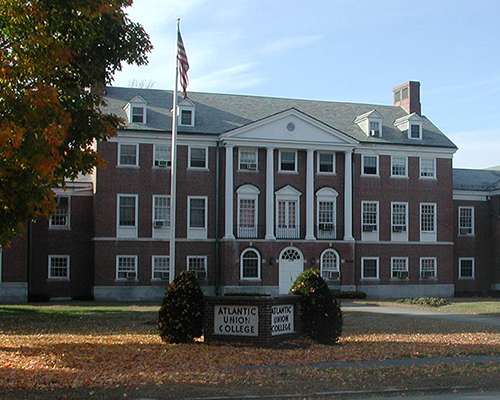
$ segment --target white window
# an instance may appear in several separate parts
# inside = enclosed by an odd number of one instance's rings
[[[258,234],[258,196],[260,192],[259,189],[252,185],[245,185],[237,189],[238,201],[238,228],[237,230],[239,238],[257,238]]]
[[[459,278],[462,279],[474,279],[475,277],[475,273],[474,258],[459,258]]]
[[[408,204],[404,202],[392,202],[391,205],[391,237],[393,241],[408,241]]]
[[[423,279],[436,279],[437,277],[437,263],[436,258],[430,257],[432,258],[420,258],[420,278]]]
[[[378,121],[370,121],[369,124],[369,136],[380,137],[380,129],[381,123]]]
[[[391,176],[394,177],[407,177],[407,157],[401,156],[392,156],[391,159]]]
[[[334,174],[336,170],[335,169],[335,153],[325,153],[321,152],[319,153],[318,154],[318,167],[317,169],[318,173],[330,174]]]
[[[155,144],[154,147],[154,166],[157,167],[161,168],[170,167],[171,165],[171,155],[170,146],[168,145],[161,145]]]
[[[379,238],[379,202],[374,202],[362,201],[362,240],[373,240],[377,241]]]
[[[322,254],[320,259],[320,263],[321,275],[323,279],[328,280],[340,280],[340,258],[337,252],[331,249],[326,249]]]
[[[187,109],[180,109],[180,112],[179,125],[184,126],[194,126],[194,114],[193,110]]]
[[[391,273],[392,279],[408,279],[409,277],[408,258],[400,257],[395,257],[391,258]]]
[[[258,154],[257,149],[243,148],[239,148],[239,170],[244,171],[257,171],[258,163]]]
[[[207,256],[188,256],[187,259],[188,271],[192,271],[195,275],[197,279],[206,279],[207,277]]]
[[[432,158],[420,158],[420,178],[424,178],[429,179],[436,178],[436,160]]]
[[[362,263],[361,279],[370,279],[374,280],[379,279],[379,258],[377,257],[362,257],[361,261]]]
[[[410,139],[420,139],[422,138],[421,131],[421,124],[415,123],[410,123],[409,135]]]
[[[374,155],[363,155],[362,158],[362,175],[374,176],[378,176],[379,172],[378,171],[378,156]]]
[[[137,211],[137,207],[138,195],[117,194],[118,201],[117,220],[117,237],[137,237]]]
[[[474,207],[459,207],[458,211],[459,211],[458,219],[459,225],[459,235],[465,235],[470,236],[474,235]]]
[[[279,155],[279,171],[282,172],[297,172],[297,152],[295,151],[280,150]]]
[[[300,219],[299,212],[299,202],[300,192],[290,186],[286,186],[286,187],[276,192],[276,235],[278,238],[295,239],[300,238],[300,228],[299,223]]]
[[[70,280],[70,255],[49,255],[49,259],[48,261],[49,265],[48,272],[48,279],[63,280]]]
[[[55,198],[56,206],[56,210],[52,215],[50,219],[49,226],[52,228],[70,228],[70,196],[56,196]]]
[[[131,119],[132,123],[137,123],[144,124],[146,120],[146,107],[140,106],[132,106],[132,112]]]
[[[137,280],[137,256],[124,255],[116,256],[116,280]]]
[[[119,144],[119,156],[118,161],[119,159],[118,166],[127,166],[138,167],[138,144]]]
[[[152,280],[158,280],[169,281],[170,277],[170,256],[152,256]]]
[[[338,194],[333,188],[322,188],[316,193],[317,201],[317,239],[336,239],[336,218],[337,198]]]
[[[260,255],[258,251],[254,249],[247,249],[242,252],[241,257],[240,263],[241,267],[241,279],[256,280],[260,280],[261,259]]]
[[[189,168],[196,169],[208,169],[208,149],[201,147],[189,147]]]
[[[207,197],[194,197],[188,196],[188,238],[207,238],[207,218],[208,214],[207,205],[208,200]]]
[[[436,220],[437,222],[436,213],[436,207],[437,207],[435,203],[420,203],[420,241],[437,241],[436,226]]]
[[[168,237],[170,232],[166,232],[170,229],[170,196],[153,195],[153,227],[154,231],[153,236],[156,237]]]

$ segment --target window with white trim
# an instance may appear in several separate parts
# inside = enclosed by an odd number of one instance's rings
[[[116,255],[116,280],[137,280],[137,256],[133,255]]]
[[[137,237],[137,227],[138,209],[137,205],[138,201],[138,195],[117,194],[118,201],[117,220],[117,237]]]
[[[208,149],[204,147],[189,147],[189,169],[208,169]]]
[[[138,150],[139,146],[136,144],[123,144],[124,143],[118,145],[119,151],[118,164],[119,166],[138,167]]]
[[[321,255],[320,259],[320,263],[321,277],[326,280],[340,280],[340,258],[338,254],[335,250],[331,249],[326,249]]]
[[[327,174],[335,174],[335,153],[327,152],[319,152],[318,155],[318,167],[317,169],[318,173]]]
[[[197,279],[202,280],[207,278],[207,256],[188,256],[187,259],[188,271],[192,271],[195,275]]]
[[[202,197],[188,196],[188,238],[207,238],[207,220],[208,212],[207,208],[208,198],[206,197]]]
[[[421,133],[422,129],[421,128],[421,124],[410,123],[410,130],[409,135],[410,139],[421,139],[422,137]]]
[[[436,279],[437,277],[437,262],[436,258],[432,257],[420,258],[420,279]]]
[[[378,240],[379,224],[379,202],[363,201],[362,204],[362,240]]]
[[[189,109],[180,109],[180,112],[179,125],[184,126],[194,126],[194,114],[193,110]]]
[[[459,258],[459,279],[474,279],[475,277],[475,262],[474,258]]]
[[[369,136],[380,137],[380,133],[381,129],[380,130],[381,123],[378,121],[369,121]]]
[[[361,262],[361,279],[370,279],[375,280],[379,279],[379,257],[362,257]]]
[[[318,239],[336,239],[336,218],[337,200],[338,192],[331,188],[322,188],[316,192],[317,202],[317,232],[316,234]]]
[[[408,203],[404,202],[391,202],[391,222],[392,240],[400,240],[405,241],[408,237]]]
[[[261,259],[260,255],[258,251],[254,249],[247,249],[242,252],[240,261],[241,269],[241,280],[260,280]]]
[[[436,241],[437,238],[436,233],[436,224],[437,220],[436,215],[436,211],[437,205],[434,203],[420,203],[420,241]]]
[[[374,155],[363,155],[362,158],[362,175],[373,176],[378,176],[379,172],[378,171],[378,156]]]
[[[163,168],[170,167],[171,165],[171,146],[167,145],[154,144],[154,166],[156,167]]]
[[[153,227],[156,229],[170,229],[170,196],[158,195],[154,195],[153,198],[154,207],[153,214],[154,212],[153,219]]]
[[[276,192],[276,238],[293,239],[298,239],[300,236],[300,224],[299,226],[300,217],[299,213],[300,207],[300,197],[301,193],[289,185]]]
[[[260,192],[258,188],[252,185],[244,185],[237,189],[238,201],[238,227],[237,232],[238,238],[257,238],[258,232],[258,196]]]
[[[459,235],[470,236],[474,235],[474,207],[459,207],[458,210]]]
[[[239,171],[257,171],[258,163],[258,153],[257,149],[251,148],[239,148]]]
[[[170,256],[152,256],[152,280],[156,280],[169,281],[170,277]]]
[[[61,280],[70,280],[70,255],[49,255],[49,259],[48,261],[49,265],[48,272],[48,279]]]
[[[391,177],[407,177],[407,157],[401,156],[392,156],[391,159]]]
[[[436,178],[436,160],[433,158],[420,158],[420,178],[422,178],[431,179]]]
[[[392,257],[391,260],[391,275],[392,279],[396,279],[405,280],[409,278],[408,258],[404,257]]]
[[[131,122],[133,123],[137,123],[144,124],[146,119],[145,117],[146,111],[146,107],[142,106],[132,106],[131,109],[132,110],[131,117]]]
[[[281,150],[279,152],[279,171],[282,172],[297,172],[297,152],[295,151]]]
[[[56,196],[55,199],[56,205],[56,209],[52,215],[49,222],[49,227],[54,228],[70,228],[70,196]]]

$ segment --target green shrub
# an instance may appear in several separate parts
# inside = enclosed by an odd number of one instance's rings
[[[336,299],[360,299],[362,300],[367,298],[367,294],[365,292],[359,291],[343,291],[335,290],[331,292]]]
[[[203,293],[194,274],[189,271],[184,271],[177,275],[168,288],[159,311],[158,325],[162,339],[168,343],[184,343],[192,341],[193,339],[202,335],[203,331]]]
[[[436,297],[438,298],[422,297],[424,298],[403,299],[397,300],[397,303],[415,305],[427,306],[432,307],[439,307],[444,306],[450,304],[447,299]]]
[[[341,335],[343,322],[341,310],[339,305],[323,279],[316,270],[306,270],[300,275],[293,284],[290,290],[290,294],[302,295],[301,314],[303,332],[319,343],[328,344],[332,344],[336,342]]]

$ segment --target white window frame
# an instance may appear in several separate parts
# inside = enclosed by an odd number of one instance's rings
[[[131,168],[138,168],[139,166],[139,144],[135,143],[118,143],[118,164],[116,164],[120,167]],[[122,158],[121,160],[122,154],[122,147],[125,146],[134,146],[135,148],[135,163],[133,164],[128,164],[122,163]]]
[[[420,260],[420,280],[437,280],[437,258],[435,257],[421,257]],[[423,264],[427,261],[432,261],[433,263],[433,276],[425,277],[424,276],[424,268]]]
[[[170,195],[153,195],[152,200],[152,220],[153,238],[169,238],[170,236],[171,210]],[[167,206],[165,207],[157,204],[157,200],[166,198],[167,202]],[[166,207],[166,219],[157,218],[159,213],[161,214],[161,210]]]
[[[420,179],[437,179],[436,168],[436,158],[424,157],[420,157],[419,164],[419,175]],[[431,165],[432,163],[432,171],[426,168],[429,166],[422,165],[426,163],[427,163]]]
[[[170,145],[160,144],[154,144],[153,168],[170,168],[171,166],[171,147]],[[163,153],[167,154],[164,158],[159,156]],[[160,150],[161,147],[161,152]]]
[[[374,120],[369,118],[368,121],[369,136],[377,137],[381,137],[382,129],[382,125],[381,121],[377,120]]]
[[[143,125],[146,124],[146,106],[145,106],[132,103],[130,105],[130,123],[135,124],[139,124]],[[141,121],[134,121],[134,117],[138,116],[137,117],[141,116]],[[141,113],[134,113],[134,110],[141,110]]]
[[[208,152],[208,147],[200,146],[189,146],[188,157],[188,169],[195,170],[208,170],[208,156],[209,150]],[[194,150],[204,150],[205,154],[205,158],[204,165],[203,167],[199,166],[193,166],[192,163],[192,151]]]
[[[363,241],[379,241],[379,226],[380,228],[379,219],[380,219],[379,202],[377,201],[361,201],[361,236]],[[375,225],[369,222],[365,218],[365,207],[370,205],[375,205],[376,219],[375,229],[369,230],[368,226]]]
[[[188,238],[193,239],[206,239],[208,232],[208,196],[188,196],[187,201],[187,206]],[[191,200],[204,200],[204,227],[195,227],[191,226]]]
[[[458,207],[458,235],[461,236],[474,236],[475,234],[474,223],[474,217],[475,211],[473,206],[462,206]],[[463,224],[464,220],[464,218],[468,218],[468,216],[462,216],[462,211],[466,211],[464,210],[470,210],[470,227],[469,225],[465,225]]]
[[[361,260],[361,280],[379,280],[379,257],[362,257]],[[366,277],[365,274],[365,262],[367,261],[371,261],[373,260],[377,261],[376,262],[376,277]]]
[[[178,124],[180,126],[194,126],[194,124],[195,110],[192,108],[185,108],[179,107],[179,111]],[[189,123],[184,123],[183,120],[183,114],[188,112],[191,113]]]
[[[391,178],[408,178],[408,157],[406,156],[391,156]],[[404,168],[404,172],[403,174],[399,173],[395,173],[395,169],[397,169],[398,168]],[[403,160],[403,164],[396,165],[396,160]]]
[[[196,256],[192,255],[191,256],[187,256],[187,270],[190,271],[194,272],[195,275],[198,280],[206,280],[208,277],[208,267],[207,262],[208,258],[207,256],[197,255]],[[198,272],[200,271],[194,271],[190,268],[191,266],[190,264],[191,260],[199,260],[203,261],[204,271],[204,276],[199,277]]]
[[[408,257],[391,257],[391,279],[394,280],[409,280],[409,261]],[[403,262],[404,265],[397,265],[398,262]]]
[[[298,171],[298,152],[295,150],[284,149],[280,149],[279,152],[279,172],[282,173],[297,173]],[[286,153],[294,154],[294,169],[292,170],[284,170],[282,166],[283,162],[282,157],[282,155]]]
[[[420,242],[433,242],[437,241],[437,230],[438,212],[436,203],[420,203]],[[432,229],[424,229],[424,208],[429,206],[433,206],[433,224]]]
[[[408,121],[408,138],[412,140],[421,140],[422,138],[422,123],[420,122],[416,122]],[[412,128],[413,126],[417,126],[418,128],[418,137],[413,137],[412,133]]]
[[[240,278],[241,280],[250,281],[260,281],[261,279],[261,269],[262,261],[260,253],[257,249],[253,248],[246,248],[248,249],[243,250],[240,256]],[[244,256],[251,251],[257,255],[256,261],[257,259],[257,276],[253,277],[246,277],[244,274],[245,269],[244,262]]]
[[[71,226],[71,196],[60,195],[56,195],[55,198],[56,205],[56,209],[49,219],[49,228],[54,229],[69,229]],[[59,214],[60,208],[61,199],[67,199],[67,209],[65,214]],[[65,217],[66,223],[64,224],[59,224],[54,222],[55,217]]]
[[[317,174],[324,175],[335,175],[336,173],[336,153],[334,152],[320,151],[317,154]],[[322,167],[321,158],[322,155],[331,156],[332,160],[331,159],[332,171],[321,171],[321,165]],[[331,164],[326,164],[329,165]]]
[[[70,256],[68,255],[49,255],[48,258],[48,280],[69,281],[70,279]],[[65,268],[66,272],[65,276],[54,276],[52,275],[53,271],[56,268]],[[58,266],[54,266],[52,265],[52,261],[57,259],[66,260],[66,266],[64,267]]]
[[[151,269],[152,273],[151,278],[152,281],[162,281],[169,282],[170,278],[170,256],[162,255],[153,255],[151,259]],[[156,261],[166,261],[167,266],[165,267],[157,265]]]
[[[361,172],[361,176],[372,177],[379,177],[379,157],[378,155],[370,154],[362,154],[361,157],[362,161]],[[375,169],[376,169],[375,173],[366,173],[365,168],[365,158],[367,157],[374,158],[376,161]]]
[[[323,188],[318,190],[316,194],[316,227],[317,239],[336,239],[337,221],[337,202],[338,192],[331,188]],[[331,221],[322,221],[322,214],[321,203],[332,203],[332,212],[333,216]]]
[[[258,149],[254,148],[240,147],[238,150],[238,171],[253,172],[258,172]],[[254,162],[247,160],[243,160],[243,156],[241,155],[244,153],[253,154],[255,158]]]
[[[322,278],[328,281],[336,281],[340,280],[340,257],[337,251],[333,249],[327,249],[322,252],[320,259],[320,273]],[[328,258],[331,254],[335,257],[335,261],[332,266],[328,265],[331,260]]]
[[[138,194],[117,194],[117,203],[116,210],[117,208],[116,221],[116,225],[117,237],[124,238],[136,238],[138,235]],[[134,210],[135,214],[134,219],[135,225],[120,225],[120,198],[135,198],[134,206]]]
[[[300,195],[302,194],[290,186],[288,186],[276,192],[276,201],[275,205],[276,209],[275,217],[276,231],[276,237],[286,239],[296,239],[300,238]],[[294,214],[295,218],[294,225],[291,225],[290,212],[289,204],[294,202],[295,206]],[[285,212],[284,216],[280,212],[281,208],[279,206],[281,202],[285,202]],[[280,217],[284,217],[284,224],[280,224]]]
[[[260,194],[260,190],[256,187],[252,185],[244,185],[236,190],[237,196],[238,207],[237,212],[238,212],[237,221],[237,232],[238,238],[258,238],[258,210],[259,212],[258,195]],[[254,216],[252,224],[247,224],[243,225],[242,216],[242,205],[244,201],[253,201],[254,207]]]
[[[391,241],[408,241],[409,224],[408,211],[408,202],[391,202]],[[398,207],[404,206],[405,210],[404,214],[405,224],[399,223],[395,223],[396,212],[395,208]],[[403,213],[397,213],[402,214]]]
[[[475,278],[475,258],[473,257],[463,257],[459,258],[459,263],[458,267],[459,279],[470,280],[474,280]],[[471,262],[472,273],[471,276],[463,276],[462,271],[463,266],[462,264],[464,261]]]
[[[116,281],[138,281],[138,255],[116,255]],[[120,271],[120,259],[124,258],[123,259],[127,258],[133,260],[133,270]],[[121,276],[119,275],[125,273],[125,276]]]

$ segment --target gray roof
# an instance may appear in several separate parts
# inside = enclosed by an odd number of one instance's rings
[[[500,170],[485,170],[463,169],[453,169],[453,189],[456,190],[490,191],[500,190]]]
[[[453,148],[457,147],[429,120],[423,116],[423,141],[411,140],[402,132],[393,125],[395,120],[409,114],[403,108],[394,106],[280,98],[240,95],[188,92],[188,98],[196,105],[196,122],[194,127],[179,127],[178,132],[199,134],[216,135],[222,134],[289,109],[294,108],[361,142]],[[170,111],[172,107],[172,91],[151,89],[108,87],[104,96],[108,105],[104,111],[116,114],[125,119],[125,112],[123,108],[129,100],[139,95],[148,102],[147,126],[129,125],[127,129],[142,130],[149,130],[169,132],[171,128]],[[357,117],[375,109],[383,118],[383,138],[368,137],[354,122]]]

